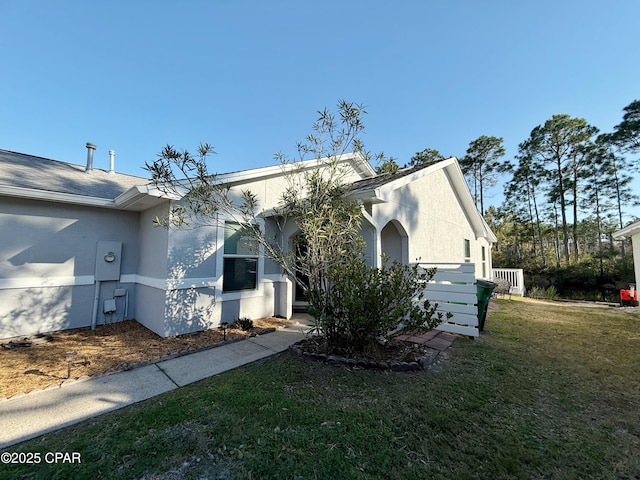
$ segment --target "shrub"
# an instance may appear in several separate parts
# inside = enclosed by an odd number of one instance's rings
[[[550,286],[546,289],[538,286],[534,286],[528,290],[527,294],[530,298],[541,299],[552,299],[550,300],[556,299],[560,296],[557,290],[554,286]]]
[[[547,299],[557,299],[559,295],[558,292],[554,286],[549,286],[544,292],[544,297]]]
[[[374,348],[378,342],[385,342],[404,329],[430,330],[443,321],[443,314],[436,312],[437,304],[432,304],[423,298],[426,284],[435,274],[435,269],[423,271],[417,265],[409,266],[394,261],[389,268],[384,260],[381,268],[369,268],[360,257],[332,267],[327,273],[328,286],[322,295],[318,292],[310,297],[320,300],[312,303],[310,311],[316,319],[316,330],[325,337],[329,347],[347,347],[359,352]]]
[[[535,287],[531,287],[527,292],[527,294],[530,298],[539,299],[544,298],[545,293],[545,289],[542,289],[544,288],[537,286],[533,286]]]
[[[246,331],[250,330],[253,326],[253,322],[250,318],[242,317],[244,318],[240,318],[234,322],[236,328],[240,328],[241,330]]]

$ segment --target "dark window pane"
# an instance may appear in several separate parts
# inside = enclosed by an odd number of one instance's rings
[[[257,259],[253,258],[225,258],[223,269],[223,292],[227,292],[252,289],[257,289]]]

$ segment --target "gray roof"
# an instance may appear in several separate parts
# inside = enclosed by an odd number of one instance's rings
[[[412,167],[401,169],[394,173],[381,174],[373,177],[357,181],[351,184],[347,189],[348,193],[352,194],[369,191],[396,180],[403,177],[410,175],[420,170],[440,162],[441,160],[432,161]]]
[[[7,186],[62,193],[112,200],[132,187],[149,183],[148,179],[140,177],[118,173],[111,173],[94,167],[91,173],[86,173],[84,165],[78,165],[0,149],[0,186]]]

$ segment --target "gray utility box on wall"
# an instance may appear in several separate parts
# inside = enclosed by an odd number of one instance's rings
[[[95,278],[96,281],[119,281],[120,279],[121,260],[122,248],[122,243],[115,241],[98,241],[97,246]]]

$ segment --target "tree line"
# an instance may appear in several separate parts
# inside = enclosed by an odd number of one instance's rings
[[[629,247],[622,241],[614,241],[611,234],[629,222],[628,209],[639,202],[631,187],[633,176],[633,155],[640,152],[640,100],[635,100],[624,108],[622,119],[611,132],[602,132],[585,119],[559,113],[534,128],[527,139],[519,144],[517,154],[511,159],[506,159],[503,138],[483,135],[472,141],[460,163],[477,207],[499,238],[494,250],[494,266],[524,268],[532,274],[560,270],[576,272],[581,266],[586,276],[598,276],[601,284],[608,273],[630,269]],[[499,206],[487,206],[486,194],[500,179],[504,179],[504,202]],[[445,158],[435,149],[426,149],[413,156],[407,167]],[[378,166],[379,173],[392,172],[399,167],[393,158]]]

